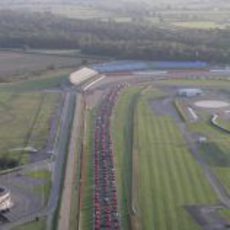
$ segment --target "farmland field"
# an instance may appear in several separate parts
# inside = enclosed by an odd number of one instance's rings
[[[25,11],[40,12],[48,12],[62,16],[64,16],[70,18],[86,19],[101,18],[109,17],[112,14],[110,14],[105,10],[101,9],[97,9],[96,7],[81,6],[78,4],[61,4],[63,3],[58,4],[52,3],[53,4],[48,3],[44,3],[46,4],[44,5],[33,3],[28,2],[23,4],[21,2],[18,4],[14,4],[10,9]],[[6,9],[10,7],[8,7],[0,5],[0,9]]]
[[[217,29],[215,28],[224,29],[225,27],[225,25],[220,25],[214,22],[210,21],[193,21],[189,22],[176,22],[172,24],[175,26],[184,28],[193,29]]]
[[[4,158],[15,159],[20,164],[27,163],[30,158],[29,154],[21,150],[16,150],[22,148],[29,146],[36,148],[40,150],[45,146],[49,133],[51,118],[55,111],[56,111],[60,96],[59,94],[49,94],[36,92],[30,93],[0,92],[0,140],[1,138],[0,147],[0,159]]]
[[[0,51],[0,80],[4,82],[10,81],[12,77],[17,76],[25,77],[23,78],[39,77],[42,72],[44,71],[56,69],[66,67],[74,67],[76,68],[80,66],[85,58],[76,56],[74,57],[69,57],[61,56],[60,51],[55,50],[55,53],[47,55],[45,53],[41,54],[44,50],[36,54],[19,52],[7,51]],[[90,62],[95,59],[86,58]],[[50,50],[46,52],[51,52]],[[67,52],[66,50],[62,52]]]
[[[114,139],[116,146],[117,170],[118,184],[120,188],[122,215],[123,223],[130,213],[130,208],[123,209],[127,206],[131,206],[132,210],[135,214],[132,218],[133,225],[141,227],[143,229],[160,229],[158,230],[173,229],[178,230],[183,229],[194,230],[200,228],[186,211],[184,206],[195,205],[214,204],[216,201],[216,196],[207,182],[200,167],[189,153],[184,140],[177,126],[171,118],[166,116],[159,117],[154,114],[150,108],[148,101],[150,97],[150,91],[146,95],[142,95],[138,98],[133,123],[134,125],[133,156],[129,156],[130,152],[127,149],[127,145],[124,137],[130,136],[131,132],[122,128],[124,123],[130,122],[130,117],[127,116],[128,105],[135,94],[135,89],[129,89],[122,96],[116,108],[118,118],[115,117],[116,126],[113,127]],[[131,185],[132,189],[128,188],[132,175],[128,175],[131,169],[135,178],[135,184]],[[133,199],[130,200],[129,195]]]
[[[230,194],[230,167],[225,168],[223,167],[217,167],[219,168],[215,168],[215,170],[217,174],[217,175],[222,182],[225,186],[225,187],[229,194]]]

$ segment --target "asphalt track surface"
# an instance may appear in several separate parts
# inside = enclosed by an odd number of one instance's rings
[[[66,166],[65,177],[62,195],[60,209],[58,223],[58,230],[69,229],[70,219],[71,214],[72,196],[73,186],[75,186],[74,176],[78,159],[77,158],[77,148],[76,141],[79,140],[80,131],[81,127],[81,120],[83,119],[81,113],[82,108],[81,101],[81,96],[77,94],[76,99],[77,103],[75,107],[75,111],[74,116],[72,130],[68,152],[68,156]]]

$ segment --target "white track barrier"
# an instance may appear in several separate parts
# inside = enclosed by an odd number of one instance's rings
[[[89,84],[83,88],[83,91],[86,91],[87,90],[98,82],[104,79],[106,77],[104,76],[103,76],[99,78]]]
[[[188,110],[192,116],[195,122],[196,121],[197,121],[199,117],[198,116],[195,112],[191,107],[188,107]]]
[[[217,114],[214,114],[212,118],[212,123],[218,126],[217,120],[218,116]]]

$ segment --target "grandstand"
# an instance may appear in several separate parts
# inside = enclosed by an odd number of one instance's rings
[[[95,70],[85,67],[84,67],[80,69],[79,70],[72,73],[69,78],[71,83],[75,85],[78,85],[89,79],[94,77],[98,75],[98,72]]]
[[[208,64],[205,62],[196,61],[192,62],[185,62],[165,61],[137,61],[126,60],[122,61],[115,61],[107,63],[94,65],[91,66],[92,68],[100,73],[104,73],[125,72],[140,71],[151,70],[163,70],[184,69],[204,69],[208,67]]]
[[[140,70],[144,70],[148,69],[148,64],[144,62],[140,61],[131,61],[125,60],[127,61],[115,61],[107,63],[95,65],[94,65],[91,67],[101,73],[106,73],[123,72],[136,71]]]
[[[162,61],[158,62],[151,62],[149,63],[149,67],[155,69],[203,69],[208,67],[208,64],[205,62],[196,61],[188,62],[190,61],[185,62],[167,61]]]

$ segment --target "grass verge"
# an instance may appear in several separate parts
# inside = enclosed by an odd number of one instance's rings
[[[93,167],[93,144],[94,128],[94,124],[95,110],[91,110],[93,111],[87,111],[86,114],[86,121],[87,126],[85,127],[86,133],[85,140],[86,140],[85,144],[83,148],[83,157],[82,162],[83,160],[82,171],[82,176],[81,181],[82,185],[81,196],[81,206],[80,221],[79,225],[80,229],[92,229],[93,227],[93,186],[94,182]]]
[[[46,228],[46,221],[43,219],[36,221],[20,226],[13,229],[14,230],[45,230]]]

